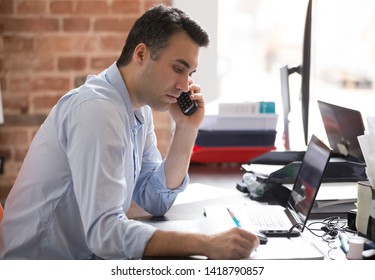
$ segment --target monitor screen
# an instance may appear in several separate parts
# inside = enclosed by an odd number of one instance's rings
[[[300,73],[302,78],[301,87],[301,96],[302,116],[302,120],[304,135],[304,141],[307,146],[308,140],[308,133],[309,111],[310,89],[310,76],[311,54],[311,36],[312,14],[312,0],[309,0],[308,5],[306,17],[304,34],[303,45],[303,57],[302,64],[300,69]]]
[[[280,69],[281,87],[283,110],[283,116],[284,130],[283,137],[284,147],[286,150],[290,150],[289,128],[289,114],[291,110],[290,99],[289,80],[289,76],[294,73],[299,73],[301,76],[301,90],[300,94],[301,106],[301,116],[303,128],[303,139],[306,146],[309,138],[308,135],[309,131],[308,127],[309,119],[310,86],[311,49],[311,42],[312,10],[312,0],[309,0],[306,15],[305,21],[303,41],[302,64],[296,67],[289,68],[288,66],[285,66]]]
[[[298,172],[291,194],[288,200],[288,205],[292,207],[300,216],[301,220],[305,221],[314,203],[315,198],[317,194],[326,170],[331,154],[331,149],[322,142],[316,136],[312,135],[311,139]]]

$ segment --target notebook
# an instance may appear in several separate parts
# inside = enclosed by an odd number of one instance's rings
[[[321,115],[329,143],[334,152],[345,156],[350,155],[364,162],[364,158],[358,141],[357,137],[365,134],[365,129],[361,113],[359,111],[335,105],[318,100],[318,104]]]
[[[313,206],[331,155],[332,150],[313,134],[308,145],[295,181],[285,207],[280,205],[267,205],[251,202],[245,204],[244,207],[236,207],[233,211],[239,218],[241,224],[248,225],[252,225],[256,229],[262,232],[267,236],[282,236],[287,237],[298,236],[303,231]],[[266,220],[266,224],[261,225],[252,219],[260,220],[268,213],[270,214]],[[206,216],[214,215],[213,210],[205,209]],[[280,220],[277,225],[272,223],[276,216],[280,216]]]

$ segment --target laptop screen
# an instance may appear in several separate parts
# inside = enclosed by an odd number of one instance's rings
[[[305,223],[313,206],[315,199],[323,178],[327,166],[331,155],[331,149],[315,136],[313,135],[310,140],[299,170],[290,196],[288,202],[288,207],[291,207],[299,216],[301,222]]]
[[[318,100],[318,104],[326,132],[329,143],[334,152],[345,156],[350,155],[355,157],[364,162],[364,159],[357,137],[364,134],[365,129],[361,113],[355,110],[335,105]]]

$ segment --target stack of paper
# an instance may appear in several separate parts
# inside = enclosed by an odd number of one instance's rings
[[[321,218],[326,216],[339,215],[346,216],[347,212],[356,208],[355,204],[357,201],[357,183],[353,182],[339,182],[337,183],[322,183],[316,198],[311,214],[311,218]]]
[[[245,163],[251,158],[258,156],[275,148],[276,130],[278,116],[275,112],[275,102],[254,102],[228,103],[212,102],[206,105],[206,114],[199,129],[191,159],[192,162],[236,162]]]
[[[365,184],[360,182],[358,185],[358,198],[357,207],[356,226],[358,231],[367,236],[370,240],[375,240],[375,234],[374,230],[375,226],[375,117],[368,117],[368,127],[369,129],[368,134],[363,135],[358,137],[361,149],[365,159],[366,165],[366,174],[368,177],[369,184]]]
[[[368,130],[369,128],[368,134],[358,136],[358,140],[366,163],[366,173],[370,182],[374,189],[375,185],[375,117],[369,117],[367,118],[368,124]]]
[[[277,125],[278,116],[275,112],[275,102],[253,102],[231,103],[220,103],[214,102],[207,105],[205,117],[200,127],[201,130],[206,130],[210,131],[219,130],[251,130],[255,131],[264,130],[275,130]]]

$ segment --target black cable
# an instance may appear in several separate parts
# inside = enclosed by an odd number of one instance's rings
[[[346,227],[347,221],[345,218],[338,217],[334,216],[335,217],[329,217],[321,221],[312,222],[305,226],[303,223],[297,223],[290,228],[288,232],[292,232],[294,228],[296,228],[301,232],[303,227],[307,229],[311,233],[316,236],[319,237],[323,237],[330,233],[331,233],[331,237],[335,237],[339,231],[342,232],[347,232],[355,234],[356,232]],[[317,224],[322,225],[318,228],[311,228],[311,226]],[[321,235],[317,234],[313,231],[322,231],[325,233]],[[333,231],[337,231],[336,235],[335,233],[334,235]]]
[[[298,227],[302,226],[303,228],[304,224],[302,223],[298,223],[294,224],[289,230],[289,234],[290,233],[295,229],[293,228],[297,228],[301,233],[302,230]]]
[[[329,217],[321,221],[312,222],[305,226],[303,223],[297,223],[290,228],[288,232],[292,232],[294,228],[296,228],[301,232],[303,227],[307,229],[309,232],[315,236],[322,238],[325,242],[331,242],[332,239],[332,238],[335,239],[338,232],[349,232],[355,234],[356,232],[349,229],[345,227],[347,223],[347,219],[336,216],[332,216],[334,217]],[[322,225],[318,228],[311,228],[311,226],[317,224]],[[316,231],[322,231],[325,233],[321,234],[317,234]],[[329,237],[331,240],[327,239],[325,237]]]
[[[321,238],[322,240],[326,242],[329,249],[326,255],[331,259],[335,259],[333,254],[334,250],[339,249],[339,246],[337,246],[335,241],[337,240],[339,232],[343,232],[347,233],[356,234],[357,232],[352,230],[347,227],[347,220],[348,219],[336,216],[326,218],[322,221],[318,221],[309,223],[305,228],[307,229],[314,235]],[[315,225],[319,225],[319,228],[311,228]],[[323,234],[316,234],[317,231],[323,232]]]
[[[307,229],[310,233],[317,237],[319,237],[326,243],[329,248],[327,255],[330,259],[336,259],[332,255],[333,251],[340,248],[334,244],[336,240],[339,232],[345,232],[355,234],[358,232],[352,230],[347,227],[347,219],[337,216],[327,218],[322,221],[318,221],[312,222],[305,226],[303,223],[297,223],[290,228],[288,232],[292,232],[296,227],[301,233],[303,228]],[[311,228],[315,225],[319,225],[319,228]],[[323,234],[318,234],[315,232],[323,232]]]

